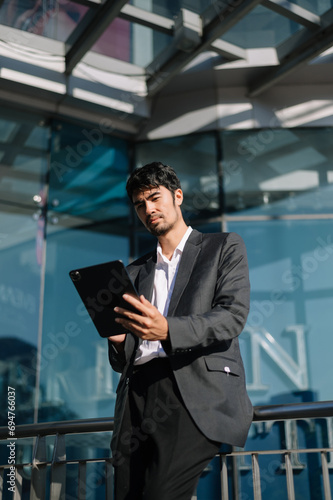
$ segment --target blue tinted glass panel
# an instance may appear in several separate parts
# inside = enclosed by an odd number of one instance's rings
[[[126,142],[106,135],[100,127],[93,128],[72,126],[64,124],[54,135],[51,163],[49,205],[50,209],[55,213],[59,214],[64,213],[84,218],[88,221],[93,220],[99,221],[103,220],[127,218],[129,214],[125,187],[128,165],[127,147]]]
[[[86,227],[79,225],[78,221],[73,221],[73,228],[63,227],[60,218],[58,224],[48,227],[44,309],[43,334],[41,353],[41,393],[39,413],[39,420],[63,420],[79,418],[95,418],[103,416],[113,416],[114,410],[115,392],[118,380],[118,374],[111,370],[108,359],[107,340],[100,337],[92,323],[68,275],[70,270],[118,259],[128,262],[129,252],[129,235],[121,234],[117,227],[99,225]]]
[[[333,307],[333,253],[332,224],[331,220],[286,221],[279,220],[267,222],[228,222],[228,229],[237,232],[244,238],[248,252],[251,286],[251,307],[246,327],[240,338],[246,364],[248,387],[254,405],[323,400],[331,400],[331,351],[332,347],[331,324],[331,311]]]
[[[276,47],[296,32],[302,28],[302,26],[289,19],[259,5],[243,18],[220,39],[222,39],[246,49],[257,48]]]
[[[43,270],[45,215],[44,208],[46,196],[45,180],[47,172],[48,158],[46,147],[49,129],[38,126],[37,121],[33,116],[16,115],[14,111],[7,113],[3,107],[0,125],[0,167],[1,171],[0,186],[0,353],[1,360],[0,391],[2,401],[7,401],[7,385],[13,387],[16,392],[16,424],[32,423],[34,419],[34,409],[37,392],[36,381],[37,353],[40,328],[40,300]],[[7,425],[6,416],[3,411],[1,425]],[[33,196],[37,197],[35,205]]]
[[[331,213],[333,196],[333,172],[332,168],[333,154],[331,145],[333,138],[333,133],[331,129],[271,129],[256,131],[223,132],[221,136],[223,147],[223,164],[226,211],[240,215],[281,215],[309,213]]]
[[[39,417],[40,421],[113,416],[116,386],[118,381],[118,374],[112,371],[108,359],[107,340],[99,337],[69,277],[70,270],[118,259],[129,262],[129,244],[128,205],[125,191],[128,163],[127,146],[124,141],[105,137],[101,131],[64,126],[56,135],[53,142],[54,148],[51,159],[51,173],[49,193],[50,203],[48,217],[43,326],[43,334],[40,357],[41,375]]]
[[[322,0],[324,1],[318,0],[291,0],[291,3],[298,5],[303,8],[318,15],[322,15],[333,7],[333,3],[332,0]]]

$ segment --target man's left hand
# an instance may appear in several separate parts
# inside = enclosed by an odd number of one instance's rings
[[[128,303],[135,307],[138,313],[133,312],[123,308],[118,307],[114,308],[115,312],[125,316],[125,318],[116,318],[116,321],[124,326],[128,330],[139,337],[143,340],[158,341],[162,341],[168,339],[168,323],[166,318],[142,295],[138,299],[127,294],[123,295],[123,297]]]

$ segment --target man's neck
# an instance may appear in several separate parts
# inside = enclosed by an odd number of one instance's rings
[[[161,246],[163,255],[170,260],[176,248],[182,239],[186,232],[188,227],[183,220],[179,227],[174,228],[166,234],[157,238]]]

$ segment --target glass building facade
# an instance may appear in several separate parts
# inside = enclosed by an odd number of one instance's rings
[[[204,232],[235,231],[243,237],[248,251],[251,285],[251,308],[246,327],[240,339],[246,369],[249,395],[254,405],[331,400],[331,370],[333,287],[333,151],[333,129],[320,127],[310,128],[214,131],[152,141],[136,142],[112,135],[108,129],[58,121],[46,121],[40,116],[3,109],[0,120],[0,155],[1,167],[0,190],[0,291],[1,399],[5,399],[8,385],[16,388],[16,424],[113,416],[118,375],[109,367],[106,341],[100,338],[85,313],[68,274],[71,269],[119,259],[126,263],[154,247],[155,241],[139,224],[133,215],[125,190],[126,177],[134,167],[156,160],[172,165],[180,177],[184,192],[184,216],[188,224]],[[251,428],[247,446],[272,447],[288,440],[289,430],[278,423],[273,430],[258,424]],[[302,499],[310,498],[311,484],[316,486],[316,478],[308,475],[300,456],[298,474],[295,478]],[[279,482],[274,473],[283,466],[276,459],[267,463],[266,487],[273,491]],[[311,437],[332,447],[330,421],[313,430]],[[209,500],[208,488],[216,488],[213,463],[202,496],[199,485],[198,498]],[[243,500],[249,498],[246,472],[251,465],[242,462]],[[305,425],[300,438],[309,445],[309,430]],[[269,498],[284,498],[278,487],[279,496]]]

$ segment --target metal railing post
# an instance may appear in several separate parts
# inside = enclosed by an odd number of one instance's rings
[[[258,459],[258,454],[253,452],[252,457],[252,466],[253,484],[254,500],[261,500],[262,498],[261,494],[260,473],[260,469]]]
[[[85,461],[81,461],[79,462],[78,481],[78,500],[86,500],[86,494],[87,490],[86,481],[86,465],[87,465]]]
[[[324,496],[325,500],[331,500],[331,493],[330,480],[328,468],[327,453],[326,451],[322,451],[321,454],[322,472],[323,478]]]
[[[295,500],[294,482],[293,473],[290,454],[288,451],[287,453],[285,453],[286,474],[287,488],[288,500]]]
[[[46,437],[44,436],[40,437],[39,434],[36,439],[33,454],[31,475],[30,494],[30,500],[44,500],[46,491],[46,466],[45,464],[47,459],[46,454]]]
[[[106,500],[113,500],[114,497],[113,492],[113,468],[112,464],[110,460],[106,460],[105,463],[106,487],[105,492],[105,496]]]
[[[66,462],[66,453],[65,436],[57,433],[55,441],[51,469],[51,479],[50,496],[50,500],[62,500],[65,498],[66,488],[66,464],[61,462]]]
[[[221,488],[222,500],[229,500],[228,483],[227,459],[226,454],[222,454],[220,455],[221,465]]]

